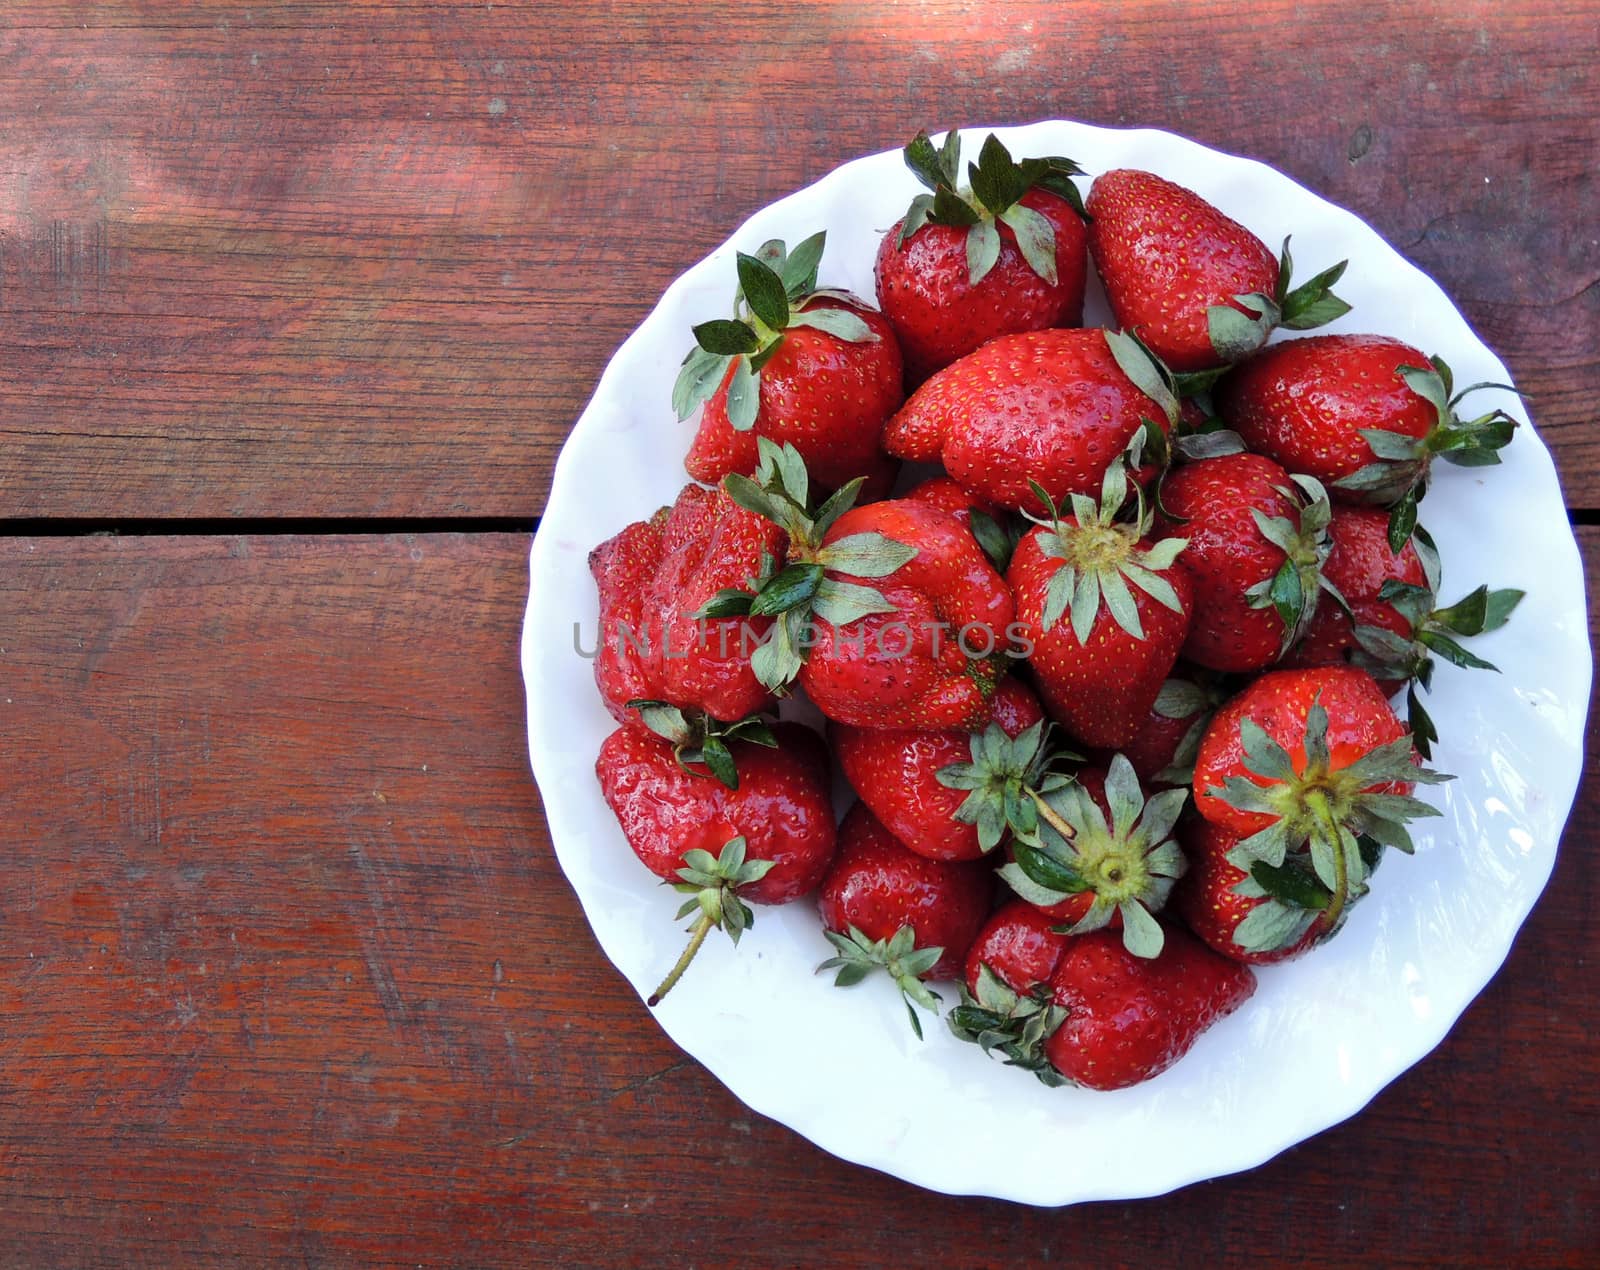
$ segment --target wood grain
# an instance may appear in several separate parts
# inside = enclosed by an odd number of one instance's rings
[[[758,208],[855,155],[900,145],[918,128],[1070,117],[1096,123],[1163,126],[1266,161],[1364,217],[1452,293],[1487,341],[1504,355],[1561,462],[1572,504],[1600,508],[1600,447],[1588,427],[1600,379],[1600,247],[1591,231],[1600,143],[1593,12],[1551,0],[1409,6],[1185,3],[777,3],[332,3],[10,0],[0,21],[0,517],[534,516],[542,507],[556,451],[612,351],[672,279]]]
[[[1600,1111],[1595,873],[1582,857],[1600,807],[1600,776],[1588,773],[1555,876],[1500,974],[1438,1050],[1355,1118],[1255,1171],[1147,1202],[1051,1211],[935,1195],[835,1159],[743,1107],[671,1043],[599,952],[551,854],[528,771],[515,649],[525,591],[525,537],[467,536],[0,539],[0,695],[6,759],[0,784],[0,881],[8,898],[0,942],[0,1244],[8,1263],[34,1265],[253,1263],[881,1265],[890,1254],[908,1264],[1187,1264],[1580,1265],[1600,1246],[1600,1171],[1591,1152]],[[1594,595],[1600,530],[1581,531]]]

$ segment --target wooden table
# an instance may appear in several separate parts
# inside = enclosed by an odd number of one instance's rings
[[[1502,971],[1439,1049],[1358,1117],[1256,1170],[1153,1201],[1054,1212],[934,1195],[835,1159],[744,1108],[670,1042],[598,950],[554,861],[528,772],[516,651],[528,549],[562,439],[613,349],[672,279],[755,209],[855,155],[900,144],[918,127],[1062,117],[1166,127],[1265,160],[1364,218],[1443,284],[1509,365],[1558,461],[1585,550],[1599,547],[1600,246],[1594,7],[1527,0],[1414,5],[1401,17],[1356,4],[868,3],[430,3],[9,0],[0,15],[0,870],[0,1261],[41,1265],[197,1262],[628,1263],[1240,1263],[1260,1255],[1311,1264],[1578,1264],[1598,1249],[1596,871],[1586,865],[1600,782],[1586,780],[1552,883]]]

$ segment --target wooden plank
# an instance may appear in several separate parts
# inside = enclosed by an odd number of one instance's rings
[[[935,1195],[836,1160],[742,1106],[669,1042],[598,950],[550,852],[527,769],[515,647],[525,592],[524,537],[0,539],[0,708],[6,747],[0,778],[0,1012],[0,1245],[15,1264],[161,1265],[291,1258],[308,1266],[403,1260],[409,1264],[881,1264],[887,1247],[908,1263],[1010,1264],[1082,1256],[1107,1265],[1228,1264],[1259,1257],[1309,1264],[1577,1264],[1600,1243],[1600,1178],[1593,1159],[1600,1004],[1594,991],[1596,875],[1583,859],[1600,806],[1600,777],[1587,779],[1555,877],[1503,970],[1441,1048],[1356,1118],[1256,1171],[1153,1201],[1052,1212]],[[1594,595],[1600,529],[1582,531]]]
[[[1510,366],[1562,462],[1572,504],[1600,507],[1600,451],[1588,423],[1600,380],[1600,248],[1584,226],[1598,197],[1593,13],[1551,0],[1429,6],[1426,15],[1350,3],[1230,5],[1020,2],[999,13],[963,0],[871,7],[831,0],[795,9],[772,0],[594,6],[542,3],[111,3],[11,0],[0,20],[0,516],[534,516],[542,507],[555,454],[610,354],[669,282],[754,210],[854,156],[900,144],[919,127],[1060,117],[1161,126],[1264,160],[1359,214],[1443,283]]]

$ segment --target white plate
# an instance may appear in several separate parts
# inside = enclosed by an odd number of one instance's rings
[[[1121,1093],[1050,1089],[956,1041],[936,1022],[917,1043],[886,980],[842,992],[812,971],[830,953],[810,902],[763,910],[738,949],[716,935],[656,1015],[668,1034],[753,1109],[787,1124],[830,1152],[936,1190],[1049,1205],[1150,1195],[1254,1165],[1357,1112],[1387,1083],[1429,1052],[1497,969],[1548,877],[1578,778],[1591,671],[1582,569],[1549,453],[1530,427],[1521,428],[1496,469],[1439,467],[1421,516],[1442,547],[1446,601],[1483,582],[1529,592],[1509,627],[1472,645],[1505,673],[1463,672],[1441,662],[1428,704],[1442,735],[1435,764],[1460,778],[1433,794],[1445,816],[1425,823],[1415,858],[1390,856],[1341,936],[1309,958],[1260,972],[1257,994],[1160,1078]],[[592,764],[611,723],[573,638],[593,648],[598,606],[585,559],[592,546],[676,496],[690,429],[673,418],[668,395],[693,322],[725,314],[734,284],[733,252],[828,229],[821,281],[872,296],[874,249],[918,188],[896,151],[854,161],[753,216],[720,249],[679,278],[615,356],[563,450],[531,557],[531,588],[521,652],[528,697],[530,754],[557,854],[606,953],[643,997],[678,956],[683,940],[674,898],[634,857],[600,796]],[[1016,156],[1068,154],[1093,174],[1121,165],[1150,169],[1197,191],[1275,246],[1291,231],[1302,277],[1345,257],[1351,265],[1338,289],[1355,311],[1329,329],[1389,333],[1446,358],[1460,384],[1509,378],[1440,289],[1360,221],[1269,168],[1166,133],[1048,122],[997,131]],[[1109,317],[1093,282],[1088,322]],[[1482,396],[1526,420],[1509,393]],[[963,133],[973,157],[986,128]]]

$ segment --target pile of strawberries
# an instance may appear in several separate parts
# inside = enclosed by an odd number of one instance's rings
[[[823,964],[843,987],[885,971],[901,988],[913,1027],[944,1004],[929,981],[959,981],[946,1021],[956,1035],[1048,1082],[1117,1089],[1160,1073],[1254,990],[1253,966],[1302,954],[1337,934],[1388,848],[1411,851],[1408,821],[1434,813],[1413,787],[1449,779],[1422,766],[1436,733],[1420,703],[1436,657],[1485,668],[1460,640],[1504,624],[1521,593],[1482,587],[1441,608],[1437,552],[1416,518],[1436,458],[1469,466],[1495,463],[1515,424],[1501,411],[1465,418],[1445,363],[1380,334],[1268,339],[1275,329],[1309,330],[1349,311],[1332,292],[1344,263],[1292,286],[1287,238],[1280,255],[1197,195],[1146,171],[1106,171],[1080,199],[1077,165],[1061,157],[1014,159],[993,135],[963,175],[954,131],[939,145],[919,134],[904,156],[925,188],[883,240],[876,260],[877,306],[817,283],[825,236],[738,255],[734,316],[700,324],[671,395],[678,417],[697,421],[677,501],[594,549],[602,628],[595,679],[617,724],[596,763],[604,797],[643,864],[684,894],[691,943],[650,1002],[667,993],[714,926],[738,940],[758,906],[817,896]],[[1118,330],[1080,326],[1090,260],[1102,280]],[[826,734],[774,717],[778,701],[803,694],[827,720]],[[836,766],[857,794],[840,823],[833,793]]]

